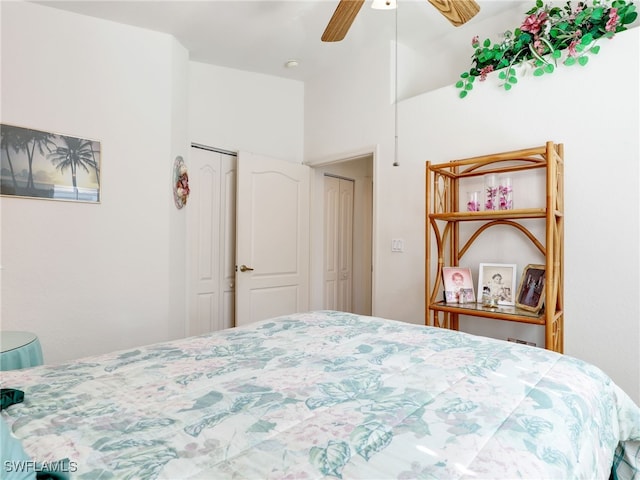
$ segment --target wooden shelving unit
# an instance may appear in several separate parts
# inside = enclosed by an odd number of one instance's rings
[[[548,141],[544,146],[458,160],[440,164],[426,163],[426,274],[425,289],[426,301],[425,324],[458,330],[459,324],[459,315],[465,315],[537,325],[545,327],[545,348],[562,353],[564,344],[563,283],[563,235],[564,231],[563,182],[564,162],[563,145]],[[449,304],[442,301],[442,267],[447,266],[459,266],[462,257],[482,233],[495,225],[504,225],[518,230],[528,238],[541,254],[546,271],[545,296],[545,305],[542,312],[534,313],[511,306],[485,307],[481,303]],[[472,177],[528,170],[545,169],[545,205],[539,208],[470,212],[459,210],[460,200],[460,181]],[[545,239],[538,239],[524,224],[524,219],[537,219],[544,223]],[[461,242],[459,229],[462,222],[471,222],[474,231],[465,243]],[[432,266],[433,256],[437,257],[437,264]]]

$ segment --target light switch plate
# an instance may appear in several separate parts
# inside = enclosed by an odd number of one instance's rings
[[[402,239],[392,239],[391,251],[394,252],[404,252],[404,240]]]

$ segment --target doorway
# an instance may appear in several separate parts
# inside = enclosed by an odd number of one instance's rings
[[[373,311],[373,260],[373,153],[313,167],[313,193],[311,215],[312,220],[311,293],[311,308],[333,309],[365,315],[371,315]]]

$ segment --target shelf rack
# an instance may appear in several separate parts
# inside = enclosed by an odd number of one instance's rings
[[[459,326],[459,315],[464,315],[538,325],[545,327],[545,348],[562,353],[564,346],[563,277],[564,219],[563,183],[564,165],[564,146],[550,141],[543,146],[469,158],[438,164],[426,163],[426,266],[425,293],[426,299],[425,324],[458,330]],[[545,304],[542,312],[536,313],[510,306],[485,307],[481,303],[449,304],[442,301],[442,270],[444,266],[459,266],[460,260],[483,232],[496,225],[503,225],[521,231],[538,250],[544,259],[545,271]],[[471,212],[460,211],[460,181],[472,177],[529,170],[545,169],[545,206],[537,208]],[[539,239],[522,223],[526,219],[537,219],[544,223],[545,239]],[[461,244],[459,228],[462,222],[469,222],[475,229],[467,241]],[[432,266],[433,256],[437,257],[437,263]]]

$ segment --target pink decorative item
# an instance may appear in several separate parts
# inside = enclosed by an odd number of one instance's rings
[[[499,210],[509,210],[513,209],[513,199],[512,197],[513,193],[511,177],[507,176],[500,176],[498,194]]]
[[[481,192],[479,191],[471,191],[473,192],[468,192],[467,211],[472,212],[480,211],[480,200]]]
[[[186,205],[188,197],[190,193],[189,181],[187,168],[182,157],[178,155],[174,162],[173,190],[175,206],[179,209],[183,208]]]
[[[489,211],[498,209],[498,187],[497,175],[493,174],[488,174],[484,176],[485,200],[484,209]]]

